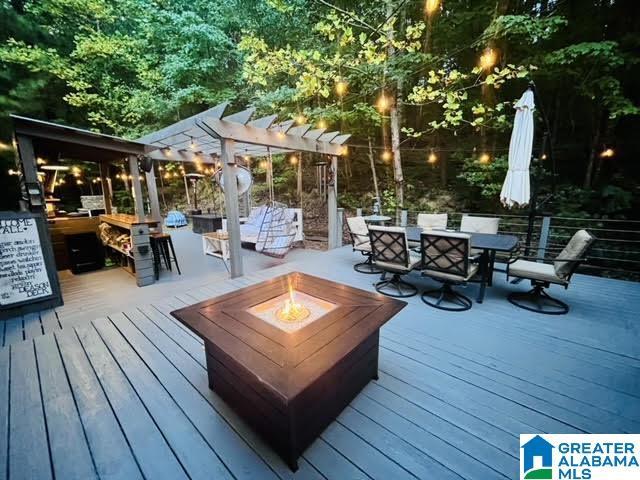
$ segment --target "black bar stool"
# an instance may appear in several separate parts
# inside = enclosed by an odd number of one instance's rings
[[[159,277],[160,269],[163,263],[167,270],[172,271],[171,263],[174,262],[179,275],[181,273],[173,245],[171,236],[167,233],[155,232],[150,234],[150,242],[153,254],[153,260],[154,272],[157,280]]]

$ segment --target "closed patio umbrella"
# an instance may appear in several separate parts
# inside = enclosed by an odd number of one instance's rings
[[[533,112],[535,108],[534,93],[531,89],[527,89],[515,105],[516,111],[513,129],[510,141],[508,161],[508,171],[500,195],[501,202],[508,207],[528,205],[530,199],[530,174],[529,169],[533,145],[534,129],[534,123]]]

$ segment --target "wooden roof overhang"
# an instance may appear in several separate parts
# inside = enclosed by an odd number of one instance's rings
[[[27,136],[32,140],[35,156],[53,159],[58,158],[69,158],[78,160],[99,162],[106,161],[120,161],[131,155],[147,155],[155,148],[138,142],[58,124],[15,115],[11,115],[14,127],[15,136]]]
[[[149,154],[154,159],[164,161],[199,161],[205,163],[214,163],[221,155],[223,140],[231,140],[235,142],[234,151],[235,155],[246,155],[254,157],[263,157],[274,154],[298,151],[340,156],[344,153],[342,146],[351,135],[338,132],[325,132],[325,129],[311,129],[311,125],[294,125],[293,119],[276,124],[277,115],[271,115],[251,120],[256,108],[250,108],[234,114],[223,116],[229,103],[225,102],[167,127],[139,138],[137,142],[152,146],[155,150]]]

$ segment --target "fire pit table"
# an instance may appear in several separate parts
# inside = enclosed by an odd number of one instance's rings
[[[172,315],[204,340],[209,386],[245,419],[287,463],[293,471],[297,470],[297,459],[305,449],[350,402],[371,379],[377,379],[379,334],[380,327],[406,306],[405,302],[305,274],[294,272],[174,311]]]

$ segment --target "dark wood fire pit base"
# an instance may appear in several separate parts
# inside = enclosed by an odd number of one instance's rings
[[[298,457],[350,402],[370,380],[377,379],[379,335],[379,328],[405,306],[404,302],[300,273],[292,273],[172,312],[175,317],[204,339],[209,382],[209,386],[248,422],[286,462],[295,472]],[[287,292],[290,284],[295,292],[301,292],[317,299],[325,305],[330,304],[327,313],[316,313],[317,318],[294,331],[288,331],[247,311]]]

